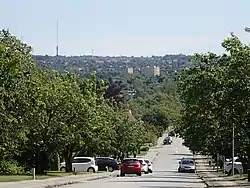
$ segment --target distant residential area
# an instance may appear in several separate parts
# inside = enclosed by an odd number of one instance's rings
[[[190,56],[181,54],[177,55],[154,56],[150,57],[130,57],[122,56],[114,57],[106,56],[107,57],[100,56],[90,56],[92,55],[84,56],[50,56],[46,55],[44,56],[38,55],[34,55],[33,58],[40,67],[46,67],[51,68],[62,71],[74,72],[80,76],[84,76],[90,72],[96,72],[98,76],[98,74],[108,74],[113,76],[120,75],[142,75],[147,77],[158,76],[166,76],[167,74],[175,72],[179,70],[184,67],[189,66],[189,60]]]

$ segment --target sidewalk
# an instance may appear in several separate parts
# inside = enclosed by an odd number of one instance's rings
[[[209,166],[208,161],[208,157],[199,155],[195,155],[196,160],[197,164],[196,166],[197,168],[197,173],[205,183],[207,186],[208,187],[217,187],[230,188],[234,187],[235,188],[239,187],[250,188],[250,183],[247,182],[247,180],[242,180],[239,178],[234,177],[230,176],[219,176],[216,170],[214,170],[212,166]]]
[[[50,188],[64,185],[71,184],[80,183],[88,181],[98,180],[99,179],[103,179],[111,177],[115,177],[117,176],[117,172],[105,172],[101,173],[90,174],[80,175],[74,175],[62,177],[45,179],[43,180],[33,180],[14,182],[4,182],[0,183],[0,188]]]

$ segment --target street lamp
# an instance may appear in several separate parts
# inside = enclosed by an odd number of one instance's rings
[[[243,29],[247,32],[250,32],[250,27],[246,27]]]
[[[235,143],[234,145],[234,139],[235,133],[233,132],[235,132],[234,128],[235,130],[234,122],[233,124],[232,137],[232,174],[234,177],[234,147]]]

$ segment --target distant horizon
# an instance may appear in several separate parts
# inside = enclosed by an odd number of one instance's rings
[[[154,57],[152,56],[159,57],[163,57],[167,55],[173,55],[177,56],[178,55],[191,56],[195,54],[189,54],[177,53],[175,54],[170,54],[160,55],[144,56],[134,56],[118,55],[98,55],[96,54],[92,56],[94,57],[132,57],[136,58],[145,57]],[[62,55],[60,54],[57,56],[62,57],[76,57],[87,56],[91,56],[93,55],[91,54],[74,55]],[[37,56],[46,56],[46,55],[50,57],[56,57],[56,55],[42,54],[33,54],[32,52],[32,55]]]

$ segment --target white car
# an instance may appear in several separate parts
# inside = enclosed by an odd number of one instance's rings
[[[145,161],[148,165],[149,172],[152,173],[153,173],[153,162],[149,162],[151,161],[147,159],[145,159]]]
[[[138,158],[138,159],[141,164],[141,171],[145,173],[146,174],[150,173],[149,172],[149,167],[145,160],[141,158]]]
[[[242,164],[239,160],[238,157],[234,157],[234,170],[235,168],[234,173],[236,174],[243,173],[243,168]],[[232,159],[226,159],[225,166],[225,172],[230,175],[231,173],[232,175]]]
[[[77,172],[75,173],[80,172],[94,172],[98,171],[98,166],[96,164],[96,160],[92,157],[74,157],[73,161],[72,162],[72,171]],[[61,171],[65,169],[66,169],[66,165],[64,161],[62,164],[61,162],[60,169]]]

